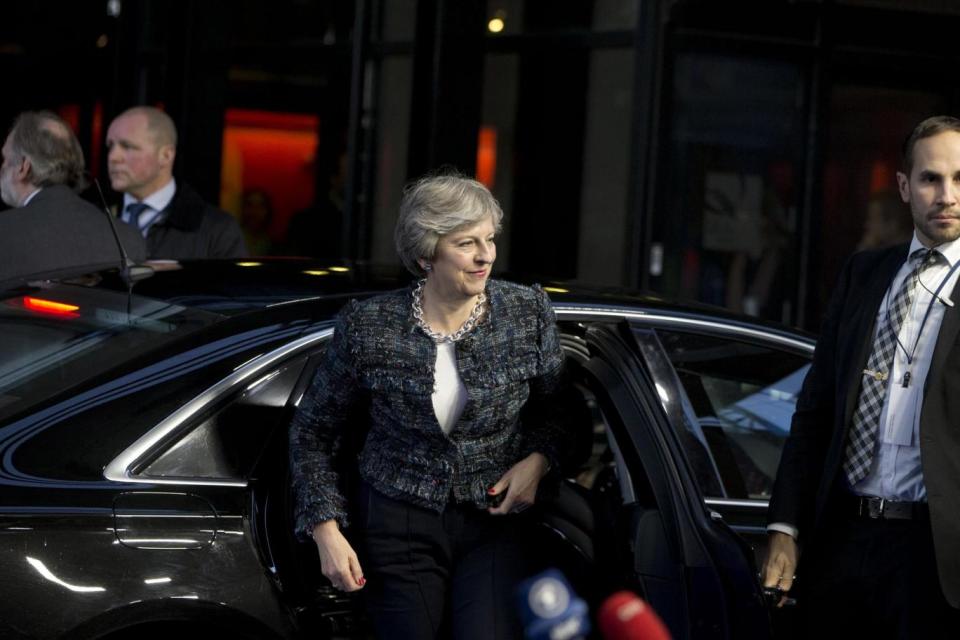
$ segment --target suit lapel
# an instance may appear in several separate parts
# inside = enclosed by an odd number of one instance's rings
[[[946,360],[956,342],[957,335],[960,330],[960,311],[958,307],[960,303],[960,281],[954,287],[950,297],[956,306],[946,307],[938,335],[931,362],[930,368],[925,380],[924,395],[929,388],[930,382],[940,376]]]
[[[905,246],[897,250],[887,253],[880,261],[866,285],[866,290],[857,310],[858,316],[852,327],[856,342],[846,384],[846,398],[844,408],[844,428],[848,425],[856,405],[861,385],[863,369],[869,357],[873,342],[877,318],[881,302],[898,270],[906,259],[908,246]]]

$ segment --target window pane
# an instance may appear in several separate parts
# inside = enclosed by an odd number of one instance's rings
[[[491,0],[487,3],[488,11],[488,32],[493,36],[578,30],[607,31],[632,30],[636,25],[638,4],[636,0],[595,0],[591,2],[577,2],[559,3],[554,0]]]
[[[689,403],[703,431],[729,498],[769,499],[784,440],[788,434],[797,396],[809,366],[809,358],[767,347],[719,338],[678,332],[658,331],[659,336],[684,388]]]
[[[805,318],[815,321],[823,316],[843,263],[855,250],[878,249],[909,241],[913,231],[908,206],[901,201],[897,190],[896,173],[900,167],[900,147],[905,137],[916,124],[929,115],[950,111],[942,98],[933,93],[902,88],[868,86],[852,84],[836,84],[830,89],[828,128],[824,148],[822,204],[818,208],[821,223],[813,226],[819,258],[812,263],[810,302]]]
[[[382,40],[389,42],[410,42],[414,40],[416,29],[417,3],[413,0],[384,0],[382,4]]]
[[[485,162],[492,163],[491,179],[487,179],[486,183],[500,203],[504,213],[503,226],[498,243],[497,268],[503,268],[510,264],[511,229],[514,211],[512,197],[514,190],[514,159],[517,153],[515,132],[516,124],[520,57],[516,53],[490,54],[486,55],[482,119],[482,130],[492,137],[495,152]],[[478,162],[478,168],[486,166]]]
[[[518,53],[491,52],[486,55],[478,175],[492,190],[505,212],[503,233],[498,244],[498,268],[558,278],[575,278],[600,284],[623,285],[626,270],[623,238],[629,235],[630,142],[634,50],[627,48],[584,49],[576,47],[529,47]],[[604,261],[590,260],[590,256],[605,255]]]
[[[289,414],[285,409],[290,393],[300,374],[306,358],[301,358],[291,364],[263,376],[201,423],[164,452],[143,470],[142,476],[165,478],[241,479],[248,476],[257,460],[269,436],[274,429],[289,420]]]
[[[800,237],[798,219],[802,163],[805,89],[800,64],[742,57],[688,53],[677,56],[673,79],[672,103],[668,105],[670,131],[662,178],[658,179],[659,206],[653,217],[653,257],[648,267],[651,286],[659,292],[723,306],[736,311],[789,323],[795,317],[796,272],[788,267],[794,265]]]
[[[628,191],[633,185],[630,174],[630,136],[632,113],[632,83],[635,53],[631,48],[591,51],[584,147],[583,184],[579,226],[577,277],[581,281],[608,284],[623,284],[627,258],[624,254],[627,244],[624,240],[629,236]],[[604,260],[590,259],[602,255]]]
[[[376,150],[375,201],[373,205],[373,223],[371,229],[371,258],[374,262],[384,264],[398,264],[398,259],[394,248],[393,235],[401,194],[408,177],[406,172],[413,68],[411,56],[407,55],[386,56],[382,61],[378,78],[380,82]]]

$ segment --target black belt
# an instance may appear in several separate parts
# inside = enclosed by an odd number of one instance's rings
[[[848,512],[857,517],[870,519],[897,520],[913,520],[928,517],[929,511],[928,504],[924,502],[894,501],[877,497],[867,496],[850,495],[848,500],[849,506]]]

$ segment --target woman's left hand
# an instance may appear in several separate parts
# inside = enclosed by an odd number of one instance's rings
[[[547,458],[539,452],[534,452],[510,468],[488,491],[489,495],[496,496],[506,491],[505,496],[499,506],[488,508],[488,512],[493,515],[505,515],[511,513],[518,513],[528,508],[534,504],[539,483],[542,477],[547,473],[549,466]]]

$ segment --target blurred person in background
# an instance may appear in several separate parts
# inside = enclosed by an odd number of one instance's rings
[[[229,214],[204,201],[190,186],[174,179],[173,168],[176,155],[177,131],[172,119],[160,109],[147,106],[137,106],[124,111],[112,121],[107,132],[108,168],[112,189],[123,194],[122,219],[140,229],[148,247],[148,256],[152,259],[242,258],[248,255],[242,231],[236,220]]]
[[[307,256],[335,261],[341,261],[346,252],[342,246],[344,223],[344,204],[347,170],[347,153],[340,153],[335,168],[324,181],[328,188],[319,190],[313,203],[308,207],[295,213],[290,219],[280,251],[284,255]]]
[[[265,256],[273,253],[273,244],[270,233],[273,216],[273,207],[269,193],[263,189],[255,188],[244,191],[241,204],[240,218],[247,246],[253,256]]]
[[[895,192],[885,191],[870,197],[863,227],[863,235],[856,248],[857,251],[872,249],[880,249],[904,243],[909,242],[913,232],[913,224],[909,210]]]
[[[46,111],[20,113],[15,120],[2,148],[3,161],[0,167],[0,196],[11,209],[0,213],[0,280],[89,266],[119,266],[121,253],[110,225],[109,213],[85,201],[74,192],[84,185],[84,158],[79,142],[67,123],[54,113]],[[117,233],[129,257],[135,261],[143,261],[147,254],[142,237],[129,225],[116,221]]]

